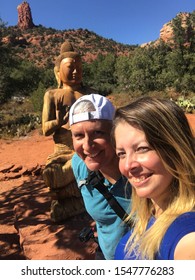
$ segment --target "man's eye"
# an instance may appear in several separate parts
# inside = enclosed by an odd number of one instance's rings
[[[83,134],[74,134],[73,136],[75,137],[73,138],[80,139],[83,137]]]
[[[94,134],[97,136],[98,135],[104,135],[104,132],[102,131],[97,131],[99,130],[95,131],[94,130]]]

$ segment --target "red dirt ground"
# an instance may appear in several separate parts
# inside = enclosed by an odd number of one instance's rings
[[[46,187],[42,179],[40,171],[45,163],[47,156],[53,152],[53,142],[52,137],[43,137],[37,129],[27,136],[19,139],[5,140],[0,140],[0,260],[28,259],[42,259],[44,260],[53,259],[57,260],[62,259],[94,259],[94,253],[96,244],[91,241],[83,244],[78,239],[78,233],[84,226],[88,226],[93,222],[86,213],[71,218],[60,224],[52,223],[49,216],[50,202]],[[195,133],[195,115],[188,115],[189,121]]]
[[[48,191],[42,179],[40,172],[40,167],[44,166],[47,156],[53,152],[53,141],[51,137],[43,137],[37,130],[26,137],[18,139],[8,140],[0,140],[0,235],[0,260],[28,259],[40,259],[45,260],[52,259],[56,260],[63,259],[94,259],[94,253],[96,245],[92,240],[86,243],[81,243],[78,238],[78,234],[84,226],[89,226],[92,221],[86,213],[71,218],[60,224],[56,224],[51,222],[49,214],[50,204],[50,198],[47,193]],[[14,166],[10,169],[13,164]]]

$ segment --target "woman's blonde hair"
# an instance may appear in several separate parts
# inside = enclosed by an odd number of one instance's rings
[[[142,97],[124,107],[117,109],[115,116],[113,128],[113,136],[116,127],[119,123],[124,122],[139,128],[143,131],[150,146],[156,151],[164,166],[172,175],[174,179],[171,185],[171,194],[167,208],[158,218],[150,229],[146,231],[147,225],[152,213],[153,207],[152,203],[150,199],[138,197],[134,189],[132,191],[132,209],[128,219],[134,221],[134,229],[126,247],[129,253],[138,248],[138,254],[141,254],[142,258],[153,259],[158,251],[163,237],[166,231],[175,218],[185,212],[191,211],[195,211],[195,162],[194,158],[195,152],[194,138],[185,114],[181,108],[172,101],[158,98]]]

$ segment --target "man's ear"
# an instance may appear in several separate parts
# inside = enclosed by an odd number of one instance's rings
[[[62,83],[61,84],[60,75],[59,69],[56,65],[54,68],[54,72],[57,83],[58,84],[58,88],[60,88]]]

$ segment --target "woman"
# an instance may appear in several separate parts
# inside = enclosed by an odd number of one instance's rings
[[[120,108],[116,111],[113,129],[113,133],[115,138],[116,152],[119,158],[119,168],[122,174],[127,177],[132,186],[132,209],[128,218],[134,224],[134,228],[120,241],[117,247],[115,255],[115,259],[137,259],[180,260],[182,259],[195,260],[195,162],[194,157],[195,151],[194,138],[183,110],[170,100],[162,100],[157,98],[143,97],[124,107]]]
[[[100,178],[104,188],[110,191],[125,211],[129,210],[130,204],[131,188],[129,184],[126,184],[127,180],[120,173],[118,165],[118,160],[111,142],[111,136],[112,122],[115,111],[115,109],[111,102],[106,98],[98,94],[91,94],[79,98],[71,107],[69,114],[69,120],[72,136],[74,149],[76,153],[72,159],[72,168],[83,198],[86,209],[96,223],[97,232],[99,245],[102,251],[102,255],[97,259],[113,259],[116,246],[123,235],[127,232],[129,228],[112,208],[107,200],[93,184],[88,178],[89,170],[96,172],[98,177]]]

